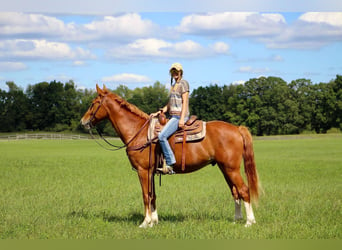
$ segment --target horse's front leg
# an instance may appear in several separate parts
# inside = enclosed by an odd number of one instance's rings
[[[145,215],[144,220],[140,226],[138,227],[143,228],[151,227],[154,225],[154,221],[152,219],[152,215],[151,194],[151,190],[152,185],[151,180],[151,175],[148,170],[149,169],[139,169],[138,172],[140,182],[142,190],[143,199],[144,205],[144,213]]]
[[[156,199],[155,186],[154,175],[153,173],[151,177],[152,183],[152,192],[151,203],[151,207],[152,223],[154,224],[158,224],[159,221],[158,216],[156,205]]]

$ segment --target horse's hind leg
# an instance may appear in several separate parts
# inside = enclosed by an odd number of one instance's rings
[[[232,191],[232,194],[235,200],[235,219],[238,219],[242,217],[241,212],[241,204],[240,200],[241,198],[244,202],[246,213],[247,220],[245,225],[246,227],[250,226],[254,223],[256,222],[255,219],[251,203],[250,202],[249,190],[247,186],[245,184],[241,175],[240,174],[240,168],[238,167],[237,168],[227,167],[224,166],[219,164],[222,172],[226,180]],[[240,166],[239,163],[237,166]]]
[[[241,199],[240,199],[236,188],[231,181],[228,176],[222,168],[220,167],[221,170],[229,187],[231,191],[231,193],[234,199],[235,207],[235,212],[234,223],[237,221],[242,219],[241,203]]]
[[[241,199],[234,199],[235,205],[235,219],[234,217],[235,222],[240,220],[243,219],[241,208]]]

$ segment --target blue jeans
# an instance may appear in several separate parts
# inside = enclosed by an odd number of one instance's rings
[[[176,163],[175,157],[173,152],[168,142],[168,138],[174,133],[177,131],[180,118],[180,116],[172,116],[171,118],[165,126],[158,136],[160,142],[161,148],[165,158],[166,162],[167,165],[171,166]],[[183,122],[185,122],[190,118],[186,117]]]

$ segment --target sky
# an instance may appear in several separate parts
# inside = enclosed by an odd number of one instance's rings
[[[170,83],[169,68],[172,63],[177,62],[182,63],[184,70],[184,79],[188,80],[192,89],[213,84],[219,85],[242,84],[252,78],[274,76],[279,77],[288,82],[302,78],[311,79],[313,83],[328,82],[342,72],[342,1],[333,0],[275,1],[266,0],[258,1],[247,0],[233,1],[216,0],[206,1],[183,0],[165,1],[147,0],[143,1],[133,0],[94,0],[62,0],[58,1],[46,0],[13,0],[0,4],[0,89],[7,90],[6,81],[12,81],[25,90],[29,84],[55,80],[63,82],[73,80],[79,88],[94,89],[97,83],[114,89],[122,83],[131,89],[153,85],[157,80],[168,87]]]

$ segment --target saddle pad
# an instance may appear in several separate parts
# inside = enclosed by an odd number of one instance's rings
[[[198,120],[197,121],[196,120],[192,126],[191,124],[191,129],[186,131],[186,140],[187,142],[200,140],[204,138],[206,134],[206,124],[204,121]],[[158,118],[153,118],[150,123],[150,125],[148,131],[148,140],[150,140],[156,137],[161,131],[164,126],[160,125]],[[179,130],[178,129],[173,136],[175,136],[175,143],[179,143],[183,142],[183,131]]]

